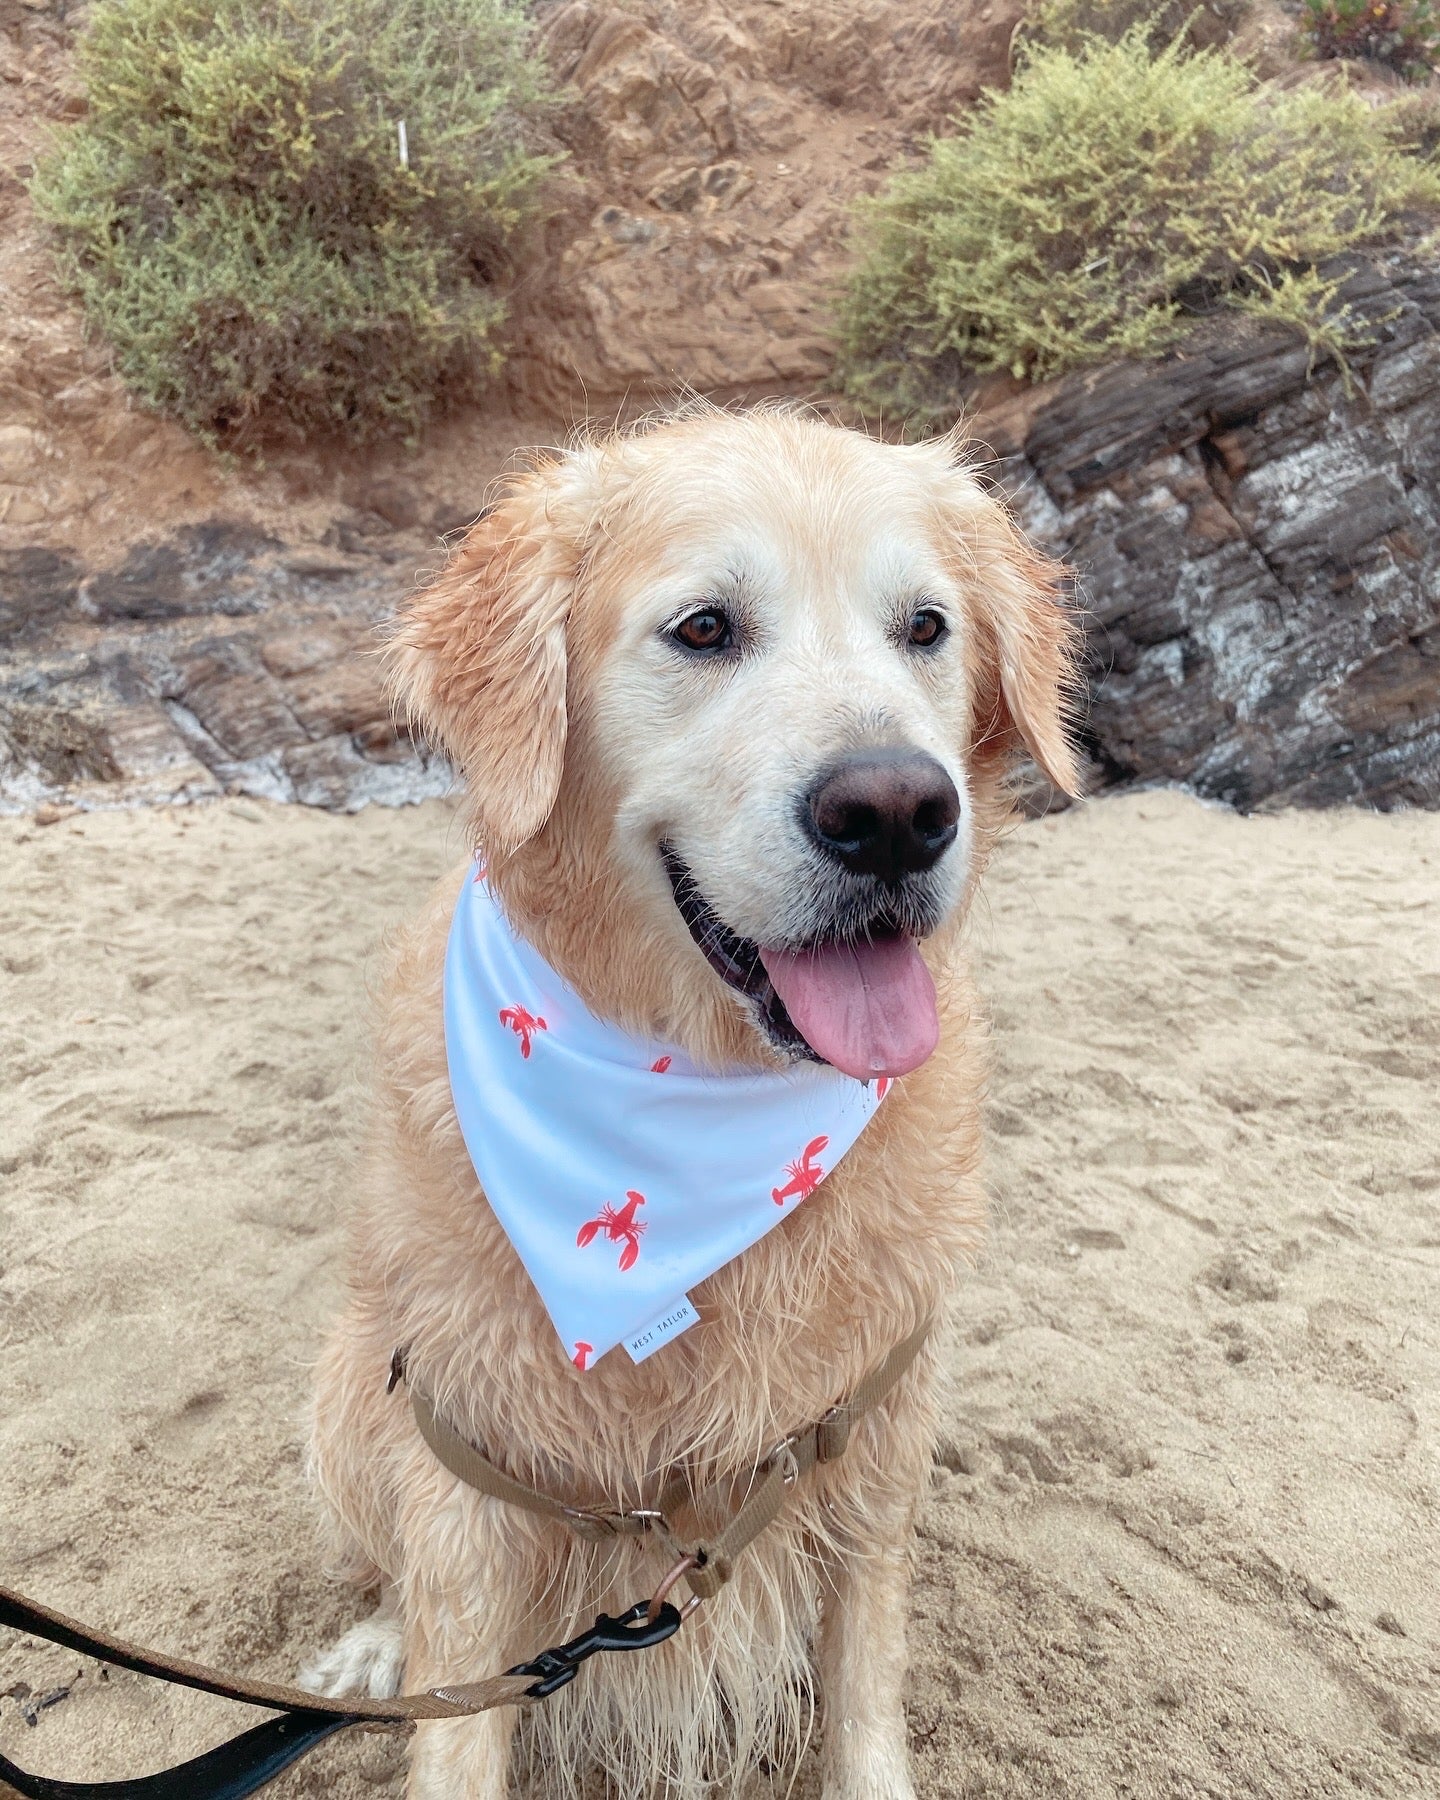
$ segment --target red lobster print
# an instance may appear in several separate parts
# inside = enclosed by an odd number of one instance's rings
[[[606,1202],[597,1217],[584,1223],[577,1234],[577,1247],[587,1247],[602,1230],[608,1241],[624,1244],[617,1264],[622,1272],[631,1269],[638,1259],[641,1235],[645,1232],[645,1224],[636,1220],[637,1209],[645,1203],[645,1197],[636,1191],[627,1190],[626,1204],[617,1210]]]
[[[786,1173],[789,1179],[784,1186],[772,1189],[772,1201],[781,1206],[789,1199],[804,1200],[817,1188],[826,1172],[815,1160],[828,1144],[828,1136],[819,1136],[807,1144],[800,1158],[787,1164]]]
[[[876,1085],[876,1094],[877,1100],[883,1100],[891,1085],[893,1078],[886,1076],[880,1076]]]
[[[588,1359],[593,1350],[593,1346],[588,1342],[576,1340],[575,1345],[575,1354],[571,1359],[574,1366],[582,1372],[586,1371],[588,1364]]]
[[[651,1065],[651,1072],[658,1073],[664,1073],[668,1071],[671,1065],[672,1059],[671,1055],[663,1055]]]
[[[509,1027],[520,1038],[522,1058],[527,1059],[531,1056],[532,1037],[535,1032],[549,1029],[544,1017],[536,1017],[523,1007],[517,1005],[500,1010],[498,1016],[501,1023]]]

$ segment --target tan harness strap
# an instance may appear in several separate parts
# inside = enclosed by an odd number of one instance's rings
[[[758,1480],[714,1543],[696,1548],[697,1564],[684,1577],[692,1593],[701,1598],[711,1598],[731,1576],[735,1560],[780,1514],[795,1483],[819,1464],[838,1460],[847,1450],[853,1424],[875,1407],[896,1385],[913,1364],[931,1331],[929,1321],[891,1350],[884,1360],[864,1376],[849,1399],[831,1408],[823,1418],[804,1431],[782,1441],[760,1467]]]
[[[565,1505],[511,1477],[450,1426],[421,1387],[411,1382],[408,1387],[412,1410],[419,1431],[440,1463],[467,1485],[486,1496],[564,1524],[586,1540],[598,1542],[613,1536],[642,1534],[655,1515],[637,1517],[626,1512],[576,1508]]]
[[[668,1514],[690,1497],[689,1483],[682,1472],[671,1479],[655,1508],[611,1509],[570,1507],[510,1477],[438,1415],[431,1398],[413,1381],[407,1383],[412,1410],[421,1435],[444,1467],[477,1492],[565,1525],[588,1541],[596,1542],[616,1536],[639,1536],[655,1529],[689,1564],[683,1578],[696,1600],[712,1598],[732,1576],[735,1559],[779,1516],[796,1481],[820,1462],[836,1461],[846,1450],[853,1425],[890,1392],[910,1368],[932,1329],[928,1320],[866,1374],[848,1399],[831,1408],[819,1421],[781,1441],[760,1463],[746,1494],[715,1541],[686,1551],[676,1543]],[[445,1689],[448,1694],[469,1690]]]

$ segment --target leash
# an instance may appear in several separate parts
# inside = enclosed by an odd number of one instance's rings
[[[224,1673],[202,1664],[139,1648],[0,1586],[0,1625],[129,1671],[273,1711],[279,1715],[176,1767],[133,1779],[95,1783],[60,1780],[27,1772],[0,1753],[0,1800],[244,1800],[330,1736],[349,1728],[409,1733],[420,1721],[471,1716],[496,1707],[538,1703],[575,1679],[581,1665],[594,1655],[650,1649],[670,1638],[700,1603],[716,1594],[732,1574],[735,1560],[780,1513],[795,1482],[817,1465],[843,1457],[854,1423],[887,1395],[913,1363],[930,1331],[929,1321],[890,1352],[849,1397],[811,1425],[782,1439],[757,1465],[746,1493],[714,1541],[684,1546],[668,1516],[691,1496],[683,1474],[670,1479],[656,1508],[610,1509],[567,1506],[513,1479],[445,1422],[421,1388],[406,1378],[404,1354],[395,1352],[388,1386],[405,1379],[417,1427],[443,1467],[478,1492],[563,1524],[587,1541],[655,1532],[678,1556],[653,1595],[616,1616],[600,1614],[590,1629],[496,1676],[389,1699],[321,1697],[299,1688]],[[690,1592],[683,1606],[672,1604],[667,1595],[683,1577]]]
[[[294,1687],[225,1674],[196,1662],[143,1650],[0,1586],[0,1625],[69,1648],[106,1664],[225,1698],[275,1710],[280,1715],[177,1767],[136,1779],[96,1783],[63,1781],[26,1772],[0,1754],[0,1800],[240,1800],[260,1789],[321,1741],[346,1728],[409,1732],[418,1721],[469,1716],[503,1705],[522,1705],[547,1697],[574,1678],[581,1664],[596,1653],[650,1648],[672,1636],[680,1628],[681,1614],[675,1607],[643,1601],[617,1617],[600,1614],[591,1629],[496,1677],[389,1699],[327,1698]]]
[[[62,1781],[26,1772],[0,1754],[0,1800],[228,1800],[242,1800],[268,1783],[317,1744],[346,1728],[409,1732],[418,1721],[469,1716],[503,1705],[522,1705],[545,1698],[573,1679],[582,1663],[597,1653],[646,1649],[665,1641],[681,1627],[681,1612],[670,1604],[641,1601],[617,1617],[601,1614],[591,1629],[496,1677],[384,1700],[348,1696],[332,1700],[298,1688],[224,1674],[199,1663],[144,1651],[0,1586],[0,1625],[71,1649],[112,1666],[278,1712],[278,1716],[177,1767],[136,1779],[96,1783]]]

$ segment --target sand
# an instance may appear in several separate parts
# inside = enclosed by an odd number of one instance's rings
[[[1242,819],[1170,793],[1104,801],[1016,831],[1003,850],[974,930],[996,1021],[991,1247],[957,1306],[947,1427],[922,1524],[914,1614],[911,1717],[920,1792],[930,1798],[1440,1795],[1440,816],[1333,813]],[[185,810],[90,815],[44,828],[0,819],[0,1580],[145,1641],[282,1677],[356,1615],[356,1601],[324,1580],[312,1552],[298,1425],[310,1359],[336,1292],[339,1216],[362,1109],[366,994],[378,942],[458,846],[445,805],[345,818],[238,802]],[[193,1752],[254,1717],[0,1634],[0,1745],[50,1774],[114,1778]],[[323,1748],[271,1792],[375,1800],[400,1791],[394,1746],[372,1737]],[[31,1727],[24,1707],[68,1687]]]

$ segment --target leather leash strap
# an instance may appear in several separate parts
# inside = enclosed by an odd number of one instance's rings
[[[491,1707],[515,1703],[535,1681],[531,1675],[504,1675],[463,1686],[447,1686],[443,1697],[435,1691],[383,1699],[354,1696],[327,1698],[296,1687],[225,1674],[197,1662],[141,1649],[0,1586],[0,1626],[39,1636],[107,1664],[230,1699],[276,1709],[331,1714],[385,1728],[402,1728],[416,1721],[466,1716]]]
[[[416,1721],[466,1716],[501,1705],[523,1703],[535,1683],[534,1674],[503,1675],[463,1686],[383,1700],[349,1696],[335,1700],[276,1683],[227,1675],[199,1663],[143,1650],[0,1586],[0,1626],[38,1637],[108,1664],[226,1698],[275,1709],[279,1715],[178,1766],[134,1779],[105,1782],[74,1782],[30,1773],[0,1754],[0,1800],[244,1800],[323,1740],[348,1727],[409,1731]]]
[[[410,1402],[418,1430],[442,1465],[466,1485],[486,1496],[566,1526],[589,1542],[656,1532],[685,1564],[684,1579],[695,1600],[711,1599],[732,1576],[735,1560],[780,1514],[796,1481],[818,1464],[838,1460],[846,1451],[853,1426],[895,1387],[914,1362],[932,1329],[928,1320],[867,1373],[848,1399],[830,1408],[820,1420],[780,1441],[755,1468],[747,1493],[714,1541],[686,1546],[676,1537],[669,1517],[691,1498],[690,1482],[682,1472],[670,1479],[653,1508],[612,1509],[569,1506],[507,1474],[445,1420],[423,1388],[406,1377]],[[397,1377],[405,1375],[403,1355],[397,1354],[394,1371]]]

